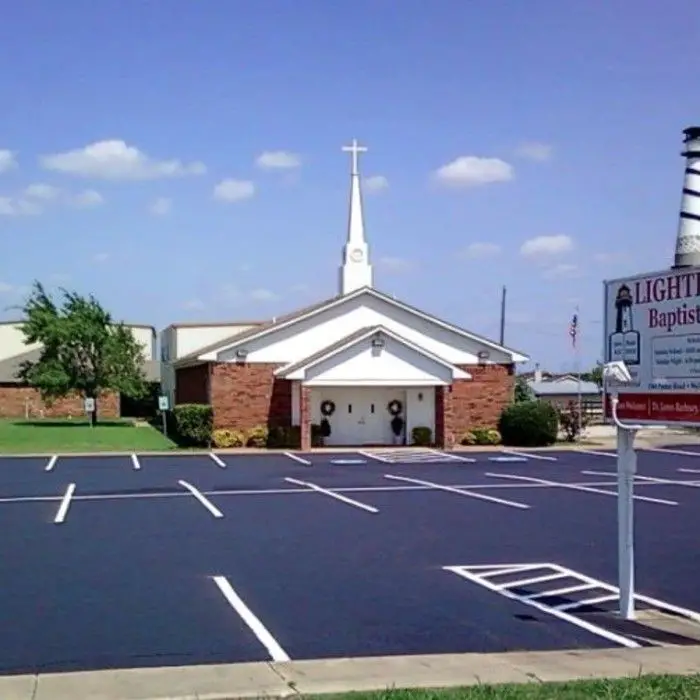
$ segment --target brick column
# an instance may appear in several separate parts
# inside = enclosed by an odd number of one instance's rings
[[[435,445],[444,449],[449,449],[453,448],[455,443],[454,426],[454,416],[452,390],[451,386],[446,387],[438,386],[435,389]]]
[[[299,382],[299,392],[300,408],[299,412],[300,426],[300,450],[307,451],[311,449],[311,421],[310,398],[310,388]]]

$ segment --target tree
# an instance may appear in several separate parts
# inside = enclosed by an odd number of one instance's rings
[[[87,298],[61,288],[63,303],[58,306],[39,282],[35,282],[30,296],[23,309],[25,319],[22,328],[26,343],[41,343],[40,358],[35,362],[25,361],[17,376],[39,391],[43,400],[49,405],[55,400],[75,393],[84,398],[95,399],[95,410],[91,415],[92,424],[97,423],[97,401],[107,391],[114,391],[135,398],[141,398],[147,394],[147,385],[142,366],[142,349],[130,330],[122,323],[114,323],[111,316],[92,295]]]
[[[597,362],[595,367],[589,371],[581,374],[582,380],[592,382],[596,384],[601,388],[603,384],[603,365],[601,362]]]
[[[531,401],[535,399],[534,393],[528,384],[526,378],[522,376],[518,376],[515,381],[514,396],[514,401],[517,403],[525,401]]]

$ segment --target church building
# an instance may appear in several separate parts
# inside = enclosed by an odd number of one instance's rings
[[[513,398],[516,363],[528,362],[528,356],[436,317],[376,289],[364,224],[358,156],[367,149],[354,142],[343,150],[351,154],[349,221],[339,274],[339,290],[335,296],[271,321],[216,325],[173,324],[161,333],[161,373],[163,388],[173,403],[206,403],[212,406],[214,427],[245,431],[259,426],[278,427],[299,426],[303,451],[311,447],[311,427],[326,418],[331,428],[324,444],[342,446],[409,444],[415,427],[428,428],[435,445],[450,448],[470,429],[496,426],[501,411]],[[392,429],[392,419],[397,413],[404,421],[399,436]]]

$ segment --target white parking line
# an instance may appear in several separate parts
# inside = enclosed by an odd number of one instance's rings
[[[213,453],[209,453],[209,456],[219,467],[224,468],[227,466],[225,462],[215,454],[212,452]]]
[[[178,484],[190,491],[193,496],[216,518],[223,518],[223,513],[216,508],[202,493],[189,483],[181,479]]]
[[[636,478],[642,481],[646,481],[646,482],[660,485],[683,486],[694,488],[700,488],[700,486],[697,482],[681,480],[675,480],[642,476],[637,474]]]
[[[663,448],[643,447],[645,448],[636,448],[643,451],[656,452],[666,454],[673,454],[677,455],[686,456],[700,457],[700,452],[695,452],[693,451]]]
[[[212,578],[228,602],[268,651],[273,661],[278,662],[285,662],[291,660],[289,656],[280,645],[259,619],[242,600],[235,591],[226,577],[220,576],[216,576]]]
[[[55,466],[58,459],[58,455],[53,455],[49,460],[45,467],[45,471],[48,472],[53,470]]]
[[[131,455],[131,460],[133,467],[134,470],[140,470],[141,466],[137,455],[135,453]]]
[[[76,487],[76,483],[71,483],[68,487],[62,499],[53,523],[60,524],[65,521],[72,497]]]
[[[306,487],[312,490],[334,498],[345,503],[372,513],[377,513],[380,511],[376,508],[344,496],[331,490],[325,489],[315,484],[286,477],[284,481],[297,485]]]
[[[312,462],[297,455],[291,452],[284,452],[283,454],[289,458],[297,462],[306,466],[311,466]]]
[[[530,459],[540,460],[547,461],[557,461],[557,458],[555,457],[534,453],[517,451],[513,450],[501,450],[502,454],[510,455],[518,457],[524,457]]]
[[[522,503],[501,499],[450,486],[435,483],[391,474],[385,474],[384,477],[388,479],[398,480],[452,493],[499,504],[521,509],[529,509],[530,506]]]
[[[676,471],[684,473],[700,474],[700,469],[684,468],[680,468]]]
[[[581,449],[577,448],[575,452],[583,454],[587,454],[595,456],[602,456],[606,457],[617,458],[617,454],[615,453],[592,450]]]
[[[367,451],[358,450],[357,453],[365,457],[378,461],[385,463],[392,463],[392,460],[389,459],[380,455],[377,455]]]
[[[618,495],[616,491],[610,491],[583,485],[576,485],[563,482],[559,482],[531,477],[507,474],[485,473],[488,477],[510,479],[523,481],[567,489],[616,497]],[[644,496],[634,495],[634,499],[654,503],[671,506],[678,506],[677,502],[664,499],[658,499]]]

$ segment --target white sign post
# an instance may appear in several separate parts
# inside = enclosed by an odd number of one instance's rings
[[[169,397],[166,395],[160,395],[158,398],[159,409],[162,415],[162,421],[163,435],[167,438],[167,412],[169,409]]]
[[[84,408],[85,412],[90,418],[90,423],[91,427],[93,426],[92,415],[95,410],[95,399],[89,397],[84,399]]]

